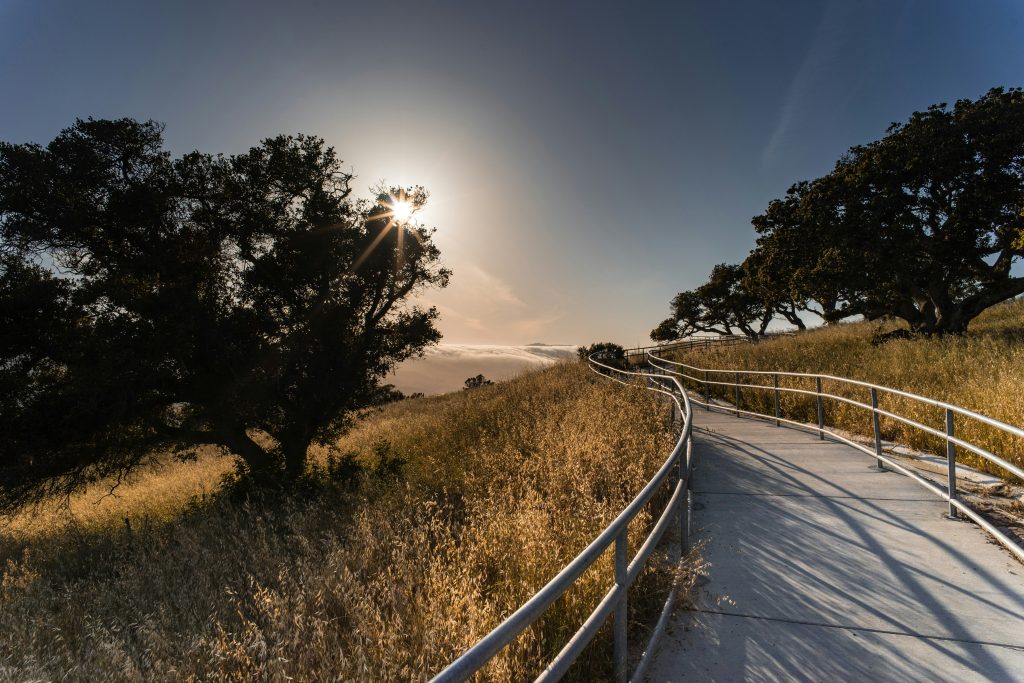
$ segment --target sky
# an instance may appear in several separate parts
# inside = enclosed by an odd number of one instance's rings
[[[1024,86],[1024,2],[925,0],[623,3],[577,2],[65,2],[0,0],[0,140],[46,143],[77,117],[131,117],[163,121],[167,146],[175,155],[191,151],[236,153],[280,132],[323,136],[356,175],[355,190],[363,197],[382,179],[391,185],[424,184],[432,196],[420,219],[437,227],[436,240],[454,276],[448,289],[424,297],[441,311],[445,343],[456,345],[580,344],[607,340],[637,346],[666,314],[673,294],[702,284],[715,263],[742,261],[755,242],[750,219],[795,182],[825,174],[848,147],[880,138],[888,126],[931,104],[978,97],[993,86]]]

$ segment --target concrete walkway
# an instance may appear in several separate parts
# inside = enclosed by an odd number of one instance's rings
[[[650,681],[806,680],[811,681],[1024,681],[1024,567],[973,524],[945,518],[946,504],[903,475],[875,470],[873,459],[845,445],[819,440],[816,434],[697,408],[695,415],[694,529],[708,544],[704,552],[711,566],[709,581],[699,588],[697,609],[678,612],[656,656]]]

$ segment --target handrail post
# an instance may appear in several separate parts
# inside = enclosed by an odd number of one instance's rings
[[[739,376],[739,372],[735,372],[735,406],[736,416],[739,417],[740,415],[740,399]]]
[[[878,396],[876,387],[871,387],[870,391],[873,423],[874,438],[876,457],[876,465],[879,470],[885,470],[884,464],[880,457],[882,453],[880,422],[878,411]]]
[[[954,418],[952,410],[948,408],[945,411],[945,415],[947,442],[946,446],[947,456],[948,480],[949,510],[949,516],[954,519],[958,516],[954,501],[957,497],[956,480],[956,446],[951,440],[954,434]]]
[[[682,479],[683,490],[680,500],[680,558],[684,557],[689,548],[689,493],[691,485],[690,476],[690,465],[692,461],[693,434],[691,421],[687,436],[687,445],[685,452],[681,452],[679,466]]]
[[[705,405],[706,411],[710,412],[710,392],[709,375],[709,371],[705,370],[704,374],[705,376],[704,380],[705,396]]]
[[[824,425],[824,418],[822,396],[822,381],[820,376],[815,376],[817,394],[816,399],[817,417],[819,438],[824,441],[824,433],[823,429]]]
[[[628,602],[627,570],[628,564],[628,526],[616,537],[615,546],[615,583],[621,587],[622,592],[615,608],[613,620],[613,640],[614,678],[617,683],[626,683],[628,675],[628,636],[627,632]]]
[[[681,559],[685,553],[686,549],[686,511],[685,500],[681,500],[678,511],[678,522],[679,558]],[[676,470],[676,489],[683,485],[685,491],[685,473],[684,466],[685,453],[681,451],[677,457]]]
[[[780,425],[780,403],[779,384],[778,373],[773,373],[774,397],[774,401],[775,423],[778,428]]]

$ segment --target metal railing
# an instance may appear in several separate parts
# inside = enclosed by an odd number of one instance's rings
[[[954,429],[954,417],[959,416],[982,423],[1013,436],[1024,439],[1024,429],[1000,421],[962,407],[908,392],[862,381],[822,374],[747,370],[702,368],[670,360],[648,352],[648,361],[651,367],[701,386],[703,399],[691,398],[691,402],[710,410],[714,408],[725,409],[738,415],[749,415],[799,427],[815,429],[822,440],[826,435],[874,457],[879,469],[890,468],[907,476],[949,503],[949,517],[956,517],[961,514],[980,526],[1024,562],[1024,548],[995,526],[959,497],[956,476],[957,448],[963,448],[1024,481],[1024,469],[982,447],[956,436]],[[946,490],[883,454],[880,424],[880,417],[888,418],[920,430],[946,442]],[[872,418],[874,442],[871,449],[828,428],[825,424],[824,400],[833,400],[869,412]],[[944,411],[945,421],[944,429],[937,429],[879,406],[879,394],[886,394],[921,403]],[[780,397],[781,392],[813,397],[817,416],[817,427],[782,416]],[[746,410],[741,407],[741,389],[772,392],[773,414]],[[865,392],[870,403],[823,391],[823,382],[854,387]],[[712,404],[711,389],[714,385],[733,390],[733,406]],[[779,377],[814,380],[814,390],[780,386]],[[741,383],[741,377],[771,377],[772,384],[756,384],[749,379]]]
[[[679,380],[670,375],[632,372],[612,367],[590,357],[589,367],[597,373],[624,384],[632,384],[631,380],[644,379],[648,389],[668,396],[672,402],[674,424],[677,410],[682,422],[679,439],[669,456],[649,481],[624,510],[578,555],[530,599],[499,625],[431,680],[438,683],[464,681],[482,669],[499,652],[542,616],[550,605],[566,593],[583,573],[588,569],[614,544],[614,576],[612,586],[581,626],[538,677],[536,681],[556,681],[562,677],[609,617],[613,614],[613,662],[616,681],[640,680],[650,661],[650,655],[664,630],[676,595],[676,587],[671,589],[656,626],[631,677],[627,677],[628,667],[627,601],[629,588],[638,578],[663,535],[675,521],[681,556],[685,554],[688,544],[690,475],[692,460],[692,412],[688,396]],[[652,499],[664,482],[673,481],[669,500],[660,516],[632,559],[628,561],[628,525]]]
[[[639,363],[646,365],[648,353],[661,353],[684,352],[696,350],[706,350],[744,344],[757,343],[749,337],[741,335],[728,335],[700,334],[677,341],[664,343],[658,345],[633,347],[625,349],[625,358],[629,364]],[[758,341],[765,341],[780,337],[793,336],[798,333],[791,331],[773,331],[760,336]]]
[[[696,336],[675,342],[671,342],[659,345],[629,348],[625,350],[625,357],[628,363],[646,363],[648,353],[654,351],[661,353],[706,349],[751,343],[749,337],[734,335],[707,335],[705,336]]]

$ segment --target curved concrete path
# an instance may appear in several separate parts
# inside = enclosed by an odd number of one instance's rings
[[[649,681],[805,680],[810,681],[1024,681],[1024,567],[975,525],[945,518],[947,505],[902,474],[875,471],[873,459],[843,444],[819,440],[817,434],[695,407],[694,527],[697,539],[705,539],[711,577],[700,589],[695,610],[679,611],[657,653]]]

